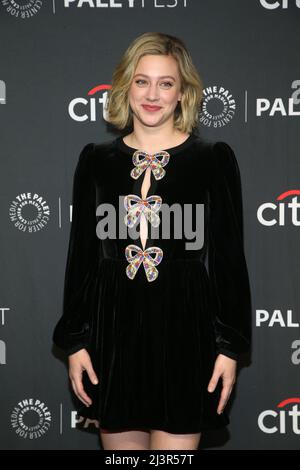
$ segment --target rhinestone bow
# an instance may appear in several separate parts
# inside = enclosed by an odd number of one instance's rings
[[[147,279],[150,282],[154,281],[158,275],[158,271],[155,266],[157,266],[161,261],[163,256],[163,252],[161,248],[154,246],[150,247],[143,251],[139,246],[132,244],[125,247],[125,255],[127,260],[130,264],[127,266],[126,271],[127,276],[132,280],[135,276],[142,262],[144,267]],[[155,258],[152,257],[151,254],[155,254]],[[136,251],[135,255],[131,254]]]
[[[151,169],[154,176],[157,181],[163,178],[166,172],[163,168],[169,161],[170,155],[167,151],[162,151],[158,152],[153,155],[151,155],[144,151],[136,150],[133,155],[132,158],[133,163],[136,167],[131,170],[130,174],[132,178],[137,179],[145,170],[149,165]]]
[[[143,199],[138,196],[133,194],[130,194],[124,197],[124,206],[128,213],[124,218],[124,223],[131,229],[140,218],[142,211],[145,216],[154,227],[158,227],[160,220],[160,216],[155,213],[160,210],[162,202],[162,198],[157,195],[150,196],[145,199]]]

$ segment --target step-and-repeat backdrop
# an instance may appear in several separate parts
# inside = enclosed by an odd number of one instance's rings
[[[227,428],[203,434],[201,449],[298,449],[300,444],[300,288],[299,284],[300,166],[300,73],[298,53],[300,10],[300,0],[4,0],[0,0],[0,100],[1,210],[0,357],[0,445],[2,449],[101,449],[97,424],[77,417],[71,397],[66,364],[52,344],[53,327],[61,314],[63,282],[71,217],[71,196],[73,173],[81,150],[85,144],[115,138],[108,128],[103,111],[113,71],[122,54],[133,39],[145,31],[159,31],[178,36],[186,43],[204,83],[204,95],[199,127],[202,136],[210,140],[225,140],[234,150],[240,166],[243,192],[245,247],[251,284],[253,311],[253,347],[251,357],[240,369],[230,405],[230,424]]]

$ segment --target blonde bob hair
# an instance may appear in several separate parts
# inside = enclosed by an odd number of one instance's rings
[[[105,107],[106,111],[107,121],[119,130],[128,129],[133,127],[133,117],[129,102],[128,93],[133,79],[134,73],[140,58],[148,54],[155,55],[170,55],[176,60],[181,81],[181,87],[182,97],[174,111],[174,127],[180,131],[186,133],[190,133],[198,128],[199,122],[199,115],[203,91],[203,87],[202,80],[183,41],[176,37],[158,32],[146,32],[137,38],[130,44],[113,73],[111,87],[108,92],[108,95]]]

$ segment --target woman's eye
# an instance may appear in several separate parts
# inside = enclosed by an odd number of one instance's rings
[[[168,87],[168,88],[173,86],[173,83],[169,82],[163,82],[160,84],[165,86],[163,87]],[[142,84],[146,83],[146,81],[142,79],[139,79],[134,82],[138,84]]]

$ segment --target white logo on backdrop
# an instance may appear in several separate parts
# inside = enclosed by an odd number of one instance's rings
[[[291,85],[291,89],[294,89],[290,97],[284,100],[283,98],[277,97],[273,99],[265,98],[256,98],[256,115],[261,116],[265,114],[272,117],[276,115],[287,116],[300,116],[300,80],[294,80]]]
[[[9,209],[9,215],[11,220],[16,228],[21,231],[30,233],[37,232],[43,229],[50,219],[50,208],[45,199],[37,193],[32,193],[28,192],[19,194],[12,203]]]
[[[84,7],[88,8],[130,8],[128,9],[137,8],[166,8],[187,7],[188,0],[64,0],[64,7],[66,8],[75,7],[80,8]]]
[[[298,212],[300,207],[300,203],[298,201],[298,197],[300,194],[300,190],[290,190],[281,194],[277,197],[277,201],[283,201],[285,202],[279,202],[276,204],[272,202],[266,202],[262,204],[258,207],[257,214],[258,221],[265,226],[271,226],[275,225],[284,226],[291,223],[293,225],[298,226],[300,225],[300,221],[298,217]],[[293,196],[291,202],[286,202],[284,200],[289,197]]]
[[[295,5],[296,7],[300,8],[300,0],[280,0],[282,1],[274,0],[260,0],[260,4],[265,8],[269,10],[272,10],[280,8],[283,9],[288,9],[291,5]]]
[[[203,98],[201,108],[200,117],[199,122],[207,127],[217,128],[222,127],[230,123],[233,118],[235,114],[236,106],[236,102],[233,96],[229,90],[222,86],[213,85],[213,86],[206,87],[203,91]]]
[[[16,0],[1,0],[2,5],[5,7],[5,11],[14,17],[22,19],[27,19],[32,17],[39,12],[43,5],[42,0],[22,0],[24,1]]]
[[[1,340],[0,341],[0,365],[6,365],[6,345],[5,341]],[[11,311],[9,307],[0,307],[1,316],[0,321],[0,326],[4,326],[5,324],[5,314],[7,311]]]
[[[0,365],[6,365],[6,345],[5,341],[1,340],[0,341]]]
[[[51,414],[49,409],[43,402],[38,399],[29,398],[21,401],[15,406],[11,414],[11,425],[18,436],[25,439],[29,438],[30,440],[39,438],[46,434],[51,424]]]
[[[105,108],[108,94],[107,90],[111,89],[111,85],[106,84],[102,84],[94,87],[87,92],[87,97],[77,97],[71,100],[68,107],[68,112],[70,116],[73,120],[78,122],[91,121],[96,121],[98,117],[106,120],[107,114]]]
[[[277,327],[299,328],[299,322],[293,319],[293,312],[290,308],[285,312],[283,312],[279,309],[274,310],[273,312],[269,312],[268,310],[264,309],[256,309],[256,326],[258,327],[265,326],[269,328],[279,326]]]
[[[71,414],[71,428],[76,429],[74,428],[92,429],[96,428],[97,430],[99,427],[99,420],[86,418],[78,414],[77,411],[72,411]]]
[[[293,433],[298,435],[300,434],[299,419],[300,413],[299,408],[300,398],[294,397],[282,401],[276,406],[277,410],[271,409],[265,410],[260,413],[258,417],[258,426],[260,430],[264,433],[269,434],[273,434],[277,433],[282,434]],[[292,406],[290,405],[295,404]]]
[[[2,80],[0,80],[0,104],[6,104],[6,85],[4,81]]]
[[[256,309],[256,327],[261,328],[271,329],[276,328],[296,328],[296,334],[298,335],[300,326],[299,321],[297,321],[296,315],[291,308],[285,311],[278,309],[271,311],[264,309]],[[291,354],[290,358],[292,365],[300,365],[300,339],[294,339],[290,345],[291,350]]]

